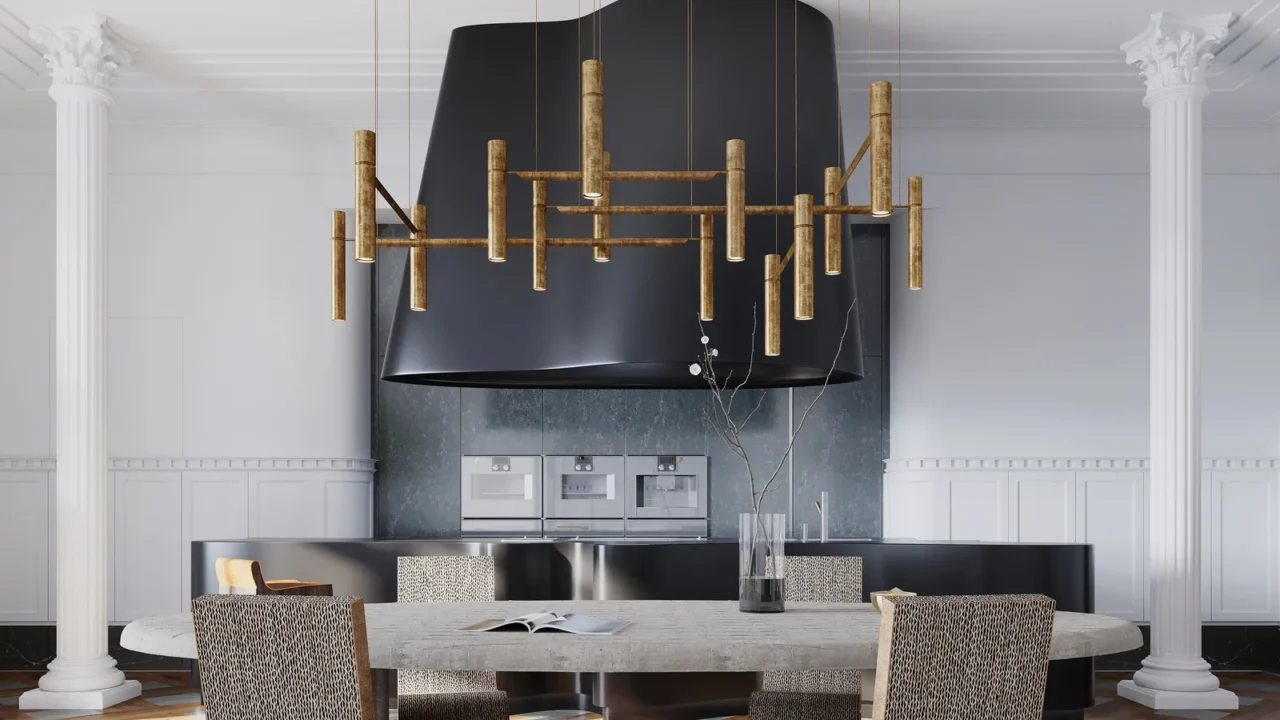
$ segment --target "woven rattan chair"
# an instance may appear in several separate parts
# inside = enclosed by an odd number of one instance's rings
[[[363,600],[359,598],[306,596],[208,595],[191,601],[205,712],[207,720],[278,720],[282,718],[325,718],[329,720],[374,720],[374,701],[370,673]]]
[[[418,671],[398,671],[397,687],[399,720],[507,720],[509,713],[506,693],[497,689],[495,672]],[[495,569],[493,556],[398,557],[397,578],[397,598],[399,602],[424,603],[491,601],[495,599]]]
[[[861,693],[860,670],[839,670],[835,671],[772,671],[764,673],[762,690],[753,693],[750,700],[750,717],[754,720],[758,718],[785,718],[789,720],[857,720],[860,716]],[[785,598],[787,602],[862,602],[862,559],[858,557],[836,556],[796,556],[786,558]],[[839,632],[839,628],[832,628],[832,632]]]

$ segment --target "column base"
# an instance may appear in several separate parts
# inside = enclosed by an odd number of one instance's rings
[[[127,680],[120,685],[112,688],[88,691],[55,692],[38,689],[29,690],[19,697],[19,710],[101,710],[141,696],[141,683],[136,680]]]
[[[1156,710],[1235,710],[1240,707],[1236,694],[1222,688],[1204,692],[1192,692],[1159,690],[1142,687],[1130,679],[1118,683],[1117,694],[1121,697]]]

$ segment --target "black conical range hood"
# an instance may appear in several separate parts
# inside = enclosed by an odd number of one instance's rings
[[[760,0],[700,0],[693,4],[692,150],[689,146],[686,0],[618,0],[593,17],[539,25],[537,62],[532,23],[462,27],[452,33],[418,201],[428,207],[430,234],[435,237],[484,237],[487,231],[486,175],[487,140],[506,139],[510,169],[575,170],[579,165],[579,67],[599,46],[605,74],[605,143],[615,170],[686,169],[722,169],[727,139],[747,140],[747,203],[790,204],[796,191],[822,198],[823,168],[846,162],[840,144],[839,96],[832,25],[823,14],[807,5]],[[614,248],[611,263],[595,263],[589,249],[549,248],[547,292],[532,291],[531,249],[510,247],[506,264],[490,263],[482,249],[444,249],[430,251],[427,312],[409,311],[407,266],[387,349],[382,379],[407,383],[489,387],[674,388],[706,386],[688,370],[701,351],[697,319],[699,247],[696,241],[680,248]],[[834,277],[815,270],[815,319],[792,321],[792,276],[788,270],[782,282],[782,354],[769,359],[763,356],[763,269],[765,253],[786,252],[792,237],[791,217],[750,216],[747,222],[747,261],[731,264],[724,258],[724,217],[716,221],[715,318],[705,329],[718,351],[718,374],[742,378],[750,360],[754,324],[756,349],[749,387],[821,385],[831,365],[856,291],[849,233],[845,225],[844,273]],[[724,183],[614,183],[614,204],[723,204]],[[697,218],[616,216],[611,229],[613,237],[697,237]],[[864,375],[856,307],[831,382],[857,381]],[[508,188],[509,235],[530,237],[531,184],[511,177]],[[548,214],[548,234],[553,237],[590,237],[591,219]],[[549,205],[582,203],[574,183],[551,183]]]

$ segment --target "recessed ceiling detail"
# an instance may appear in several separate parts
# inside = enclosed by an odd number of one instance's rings
[[[840,24],[838,59],[843,100],[851,117],[863,116],[868,78],[893,78],[903,127],[1042,126],[1146,126],[1142,81],[1125,63],[1119,45],[1144,27],[1151,13],[1162,10],[1189,15],[1229,11],[1238,15],[1210,70],[1209,85],[1217,93],[1204,107],[1209,126],[1264,126],[1280,123],[1280,0],[1149,0],[1143,3],[1084,0],[1068,3],[1014,3],[998,0],[902,0],[901,66],[899,66],[898,0],[872,0],[872,52],[869,59],[866,4],[847,0],[816,0],[812,3]],[[140,47],[134,66],[118,81],[112,122],[121,125],[263,125],[355,127],[367,125],[373,37],[366,4],[319,0],[324,12],[301,0],[280,0],[265,8],[259,0],[229,0],[211,5],[153,0],[0,0],[0,124],[43,124],[52,118],[43,61],[27,34],[27,26],[94,11],[110,16],[123,35]],[[429,3],[414,12],[412,67],[405,62],[409,36],[396,3],[383,3],[382,112],[390,127],[402,126],[410,98],[416,125],[427,126],[433,114],[445,49],[453,28],[478,23],[531,21],[533,13],[527,0],[475,0],[465,3]],[[540,0],[543,22],[576,17],[578,0]]]

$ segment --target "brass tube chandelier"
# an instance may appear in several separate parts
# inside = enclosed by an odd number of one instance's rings
[[[823,216],[823,275],[833,276],[842,274],[842,217],[862,215],[885,218],[900,208],[908,211],[908,288],[922,289],[923,235],[922,178],[909,177],[907,205],[893,204],[893,95],[890,81],[877,81],[870,84],[868,135],[847,168],[825,167],[822,204],[815,204],[811,194],[797,194],[790,205],[747,205],[746,200],[746,142],[740,139],[726,140],[724,170],[613,170],[604,143],[604,64],[595,58],[581,64],[581,167],[572,171],[513,170],[507,167],[507,143],[500,139],[489,140],[487,169],[488,227],[485,238],[432,238],[427,232],[427,207],[413,204],[407,214],[377,177],[377,137],[372,130],[355,132],[355,238],[346,238],[346,212],[333,210],[332,260],[333,320],[345,320],[345,242],[356,242],[355,261],[374,263],[378,248],[410,248],[410,310],[426,311],[428,249],[485,248],[490,262],[506,262],[508,246],[533,247],[532,290],[547,290],[547,248],[591,248],[595,261],[609,262],[612,247],[670,248],[698,242],[700,250],[698,317],[707,322],[714,320],[714,216],[726,216],[725,255],[729,262],[745,261],[747,215],[792,216],[793,240],[785,254],[771,253],[764,257],[765,356],[781,355],[781,278],[790,263],[793,276],[793,318],[803,322],[814,318],[814,216]],[[610,188],[614,182],[722,182],[725,188],[723,205],[612,205]],[[612,238],[610,218],[614,215],[687,215],[700,217],[698,238]],[[509,238],[507,222],[508,184],[512,177],[530,183],[533,218],[530,238]],[[593,232],[590,238],[547,238],[547,212],[593,217]],[[842,205],[841,194],[856,169],[869,154],[870,198],[869,205]],[[410,231],[409,239],[377,239],[376,199],[380,195]],[[592,201],[589,205],[547,205],[547,184],[555,182],[579,182],[582,196]]]

